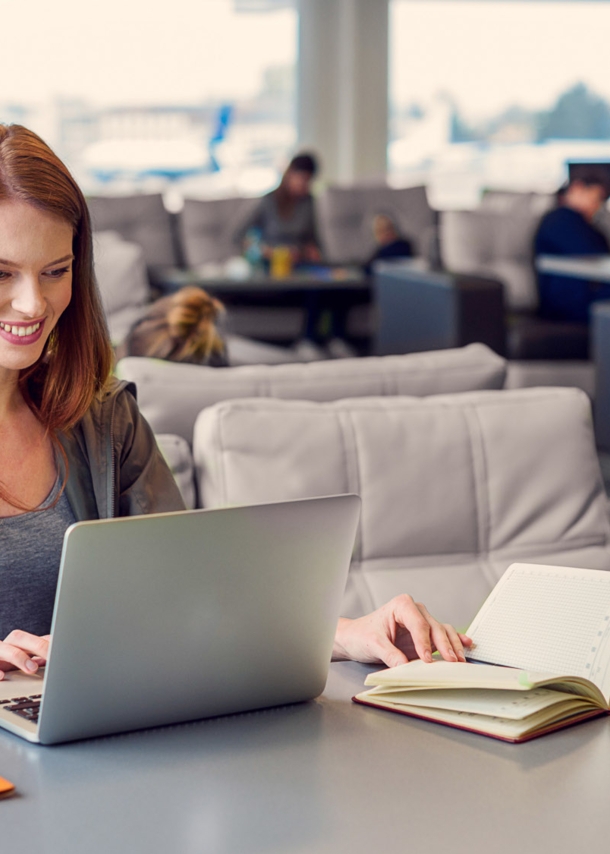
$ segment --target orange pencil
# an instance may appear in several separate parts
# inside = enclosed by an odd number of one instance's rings
[[[10,797],[15,791],[15,787],[13,783],[1,777],[0,778],[0,798]]]

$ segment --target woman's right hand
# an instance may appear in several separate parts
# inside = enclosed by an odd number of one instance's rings
[[[29,675],[35,674],[41,664],[45,664],[48,658],[49,650],[50,635],[42,636],[37,636],[21,630],[13,630],[0,644],[0,680],[4,679],[4,672],[17,669]]]

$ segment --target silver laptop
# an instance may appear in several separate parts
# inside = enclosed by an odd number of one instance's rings
[[[65,534],[52,628],[52,650],[44,672],[31,677],[12,670],[0,684],[0,726],[29,740],[49,744],[307,700],[317,696],[324,687],[359,516],[360,499],[353,494],[271,504],[191,511],[76,523]]]

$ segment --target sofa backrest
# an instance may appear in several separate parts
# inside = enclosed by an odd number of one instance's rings
[[[115,231],[124,239],[138,244],[143,248],[145,261],[148,266],[163,265],[173,265],[178,263],[173,240],[170,214],[165,208],[161,194],[140,194],[135,196],[87,197],[87,203],[91,215],[94,231]]]
[[[446,269],[456,273],[471,273],[498,278],[505,284],[505,301],[509,308],[520,310],[535,309],[538,301],[536,280],[533,261],[533,240],[542,214],[528,209],[501,211],[486,208],[467,211],[445,211],[440,216],[440,242],[442,262]]]
[[[193,509],[197,506],[196,485],[194,477],[194,465],[190,445],[181,437],[170,434],[156,434],[155,438],[158,446],[175,479],[187,509]]]
[[[132,324],[143,314],[145,305],[150,301],[150,287],[142,247],[136,243],[124,240],[116,231],[94,232],[93,241],[95,274],[112,341],[116,346],[123,340]]]
[[[509,308],[519,310],[534,310],[538,303],[537,285],[533,262],[533,245],[535,233],[541,218],[555,203],[555,197],[551,194],[502,191],[488,191],[483,196],[479,208],[468,211],[446,211],[441,214],[439,231],[442,263],[446,269],[456,273],[472,273],[495,277],[501,280],[505,287],[505,299]]]
[[[234,238],[235,233],[242,222],[258,203],[258,199],[235,197],[215,200],[186,199],[178,219],[184,257],[187,266],[197,266],[202,264],[223,262],[240,252]]]
[[[123,358],[116,367],[117,376],[136,383],[140,409],[156,433],[176,433],[191,443],[195,419],[201,410],[222,400],[258,396],[326,401],[347,397],[379,395],[425,395],[503,387],[506,370],[506,362],[484,345],[474,344],[464,348],[395,356],[332,360],[305,364],[253,365],[221,369],[132,357]]]
[[[198,479],[200,501],[206,506],[264,502],[356,491],[362,498],[362,516],[343,613],[354,616],[378,606],[397,593],[407,592],[423,602],[440,620],[466,625],[507,566],[514,560],[610,568],[610,534],[605,495],[594,445],[590,404],[585,394],[576,389],[525,389],[514,391],[483,391],[423,398],[397,397],[350,399],[326,403],[262,399],[225,401],[203,411],[196,421],[193,451]]]
[[[345,187],[331,185],[317,200],[321,234],[327,259],[332,262],[365,262],[372,254],[375,247],[372,231],[372,220],[376,213],[386,213],[394,219],[400,231],[411,240],[415,254],[425,254],[430,243],[434,227],[435,215],[428,202],[426,188],[422,186],[396,189],[383,185]]]
[[[556,203],[556,196],[552,193],[543,193],[527,191],[493,190],[485,190],[482,196],[480,204],[480,209],[505,213],[517,213],[530,214],[540,217]]]

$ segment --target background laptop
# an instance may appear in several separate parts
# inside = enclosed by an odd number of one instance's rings
[[[0,685],[0,726],[31,741],[48,744],[312,699],[323,691],[359,516],[360,499],[354,494],[271,504],[162,514],[78,523],[66,531],[52,629],[52,650],[44,675],[29,677],[12,671]]]

